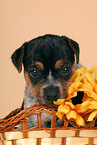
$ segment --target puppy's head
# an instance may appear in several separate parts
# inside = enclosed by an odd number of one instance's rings
[[[31,93],[36,99],[40,104],[45,104],[49,105],[54,103],[52,102],[55,101],[59,98],[61,98],[65,97],[66,93],[66,91],[71,82],[71,77],[74,72],[74,69],[75,57],[78,64],[79,60],[79,48],[78,44],[74,41],[64,36],[49,35],[46,35],[39,37],[32,40],[23,44],[21,47],[14,52],[11,58],[13,63],[19,72],[19,74],[22,70],[22,63],[24,67],[24,71],[25,79],[27,83],[31,89]]]

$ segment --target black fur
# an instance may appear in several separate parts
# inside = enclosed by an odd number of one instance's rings
[[[79,61],[79,47],[78,43],[72,40],[65,36],[59,37],[61,36],[53,35],[46,35],[33,39],[30,41],[25,43],[18,49],[14,52],[11,58],[13,63],[19,71],[19,63],[18,61],[22,54],[21,55],[21,51],[22,47],[24,47],[24,51],[25,57],[23,59],[24,69],[28,69],[27,68],[30,63],[31,65],[33,61],[40,61],[45,62],[45,67],[49,69],[49,67],[52,63],[52,65],[59,59],[64,58],[64,60],[69,60],[71,63],[72,65],[74,62],[74,54],[76,51],[76,53],[78,56],[75,56],[78,58],[77,62]],[[75,52],[74,51],[73,51],[71,46],[72,44],[73,45],[75,49]],[[70,45],[69,41],[70,43],[71,41],[71,45]]]

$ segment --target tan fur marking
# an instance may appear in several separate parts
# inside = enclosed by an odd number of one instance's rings
[[[35,64],[38,69],[40,70],[44,70],[44,65],[40,62],[36,62]]]
[[[34,87],[30,81],[29,76],[27,72],[24,73],[25,79],[27,83],[31,89],[31,95],[33,90],[33,93],[34,93],[33,89],[34,91]]]
[[[30,81],[29,76],[27,72],[24,73],[25,79],[31,90],[31,95],[35,97],[36,97],[36,101],[37,99],[36,95],[37,97],[37,88],[33,85],[32,84]]]
[[[41,80],[37,85],[34,86],[30,81],[29,74],[26,72],[24,72],[25,79],[31,90],[31,95],[35,97],[38,103],[39,99],[40,93],[41,84]]]
[[[55,69],[60,69],[62,67],[63,63],[63,61],[62,60],[58,60],[55,64],[55,68],[54,66]]]
[[[76,72],[75,71],[75,65],[73,65],[72,68],[72,73]]]
[[[63,94],[59,97],[61,97],[61,99],[66,97],[66,91],[70,85],[72,83],[71,78],[67,81],[69,82],[63,81],[59,79],[59,81],[61,85],[59,86],[60,94]]]

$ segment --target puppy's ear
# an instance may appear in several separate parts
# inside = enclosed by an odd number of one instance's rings
[[[73,50],[76,57],[76,62],[79,63],[79,47],[78,43],[72,40],[73,39],[68,39],[68,43],[69,45],[72,49]]]
[[[79,63],[79,44],[73,40],[67,37],[63,36],[65,41],[67,42],[67,43],[72,49],[76,57],[76,62]]]
[[[25,51],[27,47],[27,42],[25,43],[12,54],[11,58],[13,63],[17,69],[19,73],[22,71],[22,64],[25,52]]]

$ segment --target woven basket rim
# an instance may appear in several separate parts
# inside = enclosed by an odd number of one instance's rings
[[[63,119],[64,121],[64,126],[56,127],[55,128],[55,121],[57,116],[56,115],[57,108],[54,106],[49,106],[37,104],[36,104],[23,110],[20,109],[22,108],[18,108],[14,110],[5,117],[1,119],[0,120],[0,132],[3,133],[1,132],[12,131],[23,131],[36,130],[47,129],[52,130],[52,128],[56,130],[57,129],[64,129],[79,130],[90,129],[88,130],[92,129],[90,130],[94,129],[97,129],[97,127],[94,127],[95,120],[94,120],[87,125],[89,126],[84,127],[80,127],[76,125],[73,119],[67,120],[65,115]],[[51,127],[46,127],[44,128],[40,126],[42,125],[38,125],[38,127],[33,127],[29,129],[26,128],[28,127],[26,127],[22,129],[18,129],[14,128],[15,126],[20,124],[24,122],[27,122],[28,117],[32,115],[36,115],[35,114],[39,117],[40,114],[44,112],[47,113],[48,113],[52,115],[53,121],[54,123],[52,123]],[[69,122],[70,123],[73,122],[74,124],[74,126],[72,127],[68,127]]]

